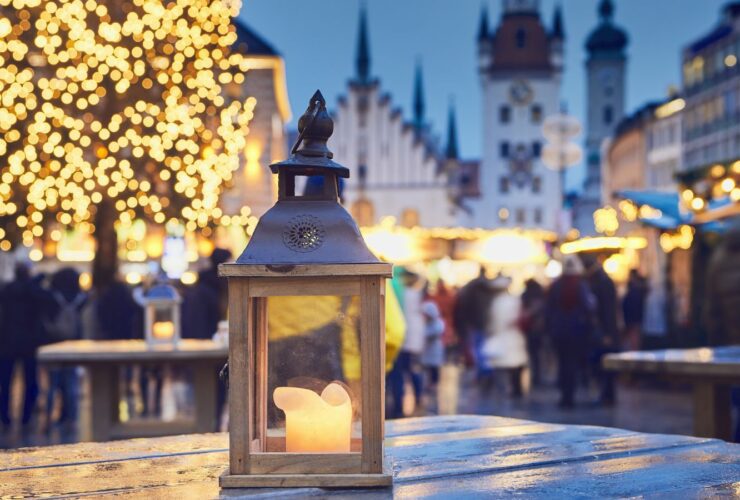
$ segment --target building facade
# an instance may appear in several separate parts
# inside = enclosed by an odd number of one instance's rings
[[[577,200],[574,209],[574,226],[584,235],[595,235],[592,213],[603,204],[602,189],[601,154],[602,142],[613,134],[616,127],[625,114],[626,66],[627,58],[625,52],[628,40],[625,32],[613,23],[614,6],[611,0],[602,0],[598,8],[600,23],[589,36],[586,43],[587,57],[585,65],[587,78],[587,103],[585,148],[586,174],[582,193]]]
[[[616,193],[623,190],[676,192],[677,187],[675,175],[682,169],[681,124],[684,100],[675,96],[661,102],[649,103],[621,121],[616,127],[613,137],[603,142],[602,158],[603,186],[602,197],[606,204],[616,209],[625,203]],[[668,310],[679,311],[688,299],[687,287],[669,277],[669,259],[660,244],[661,230],[643,225],[636,218],[638,212],[626,218],[624,211],[620,210],[618,236],[642,236],[648,243],[634,263],[646,278],[649,286],[646,302],[643,330],[648,335],[663,336],[669,329]],[[677,267],[676,259],[670,264]]]
[[[379,79],[371,77],[369,44],[365,11],[360,16],[355,76],[350,80],[346,94],[340,98],[334,113],[335,126],[329,145],[337,161],[350,168],[351,174],[344,187],[344,201],[361,226],[369,226],[378,223],[383,217],[392,216],[403,226],[449,226],[455,224],[454,207],[450,196],[445,157],[424,116],[425,106],[421,68],[417,65],[414,86],[414,112],[412,121],[405,121],[401,110],[394,106],[390,96],[382,91]]]
[[[538,228],[556,231],[561,207],[561,188],[558,173],[545,167],[540,158],[543,143],[542,126],[544,118],[559,111],[564,35],[561,13],[557,7],[550,30],[541,21],[538,0],[504,0],[502,17],[497,27],[490,31],[486,9],[482,12],[477,42],[480,80],[482,92],[483,132],[483,148],[481,161],[477,169],[478,196],[466,200],[467,210],[460,211],[459,222],[464,226],[490,228],[511,227]]]
[[[707,34],[685,47],[682,54],[683,70],[683,92],[686,103],[684,114],[683,138],[684,142],[683,157],[684,168],[689,171],[720,162],[732,162],[740,157],[740,2],[732,2],[723,8],[719,24]]]
[[[256,101],[241,166],[234,174],[231,188],[222,194],[220,202],[222,210],[228,215],[242,214],[242,207],[249,207],[251,214],[259,217],[274,204],[276,197],[275,180],[267,166],[288,156],[285,125],[290,119],[291,113],[287,92],[284,63],[281,55],[266,41],[240,20],[233,19],[238,39],[232,49],[247,56],[249,63],[249,69],[242,84],[234,84],[225,90],[235,96],[254,97]]]

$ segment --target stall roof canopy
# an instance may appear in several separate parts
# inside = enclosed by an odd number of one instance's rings
[[[703,229],[710,231],[723,232],[725,223],[715,220],[703,223],[696,220],[694,214],[682,208],[678,192],[630,190],[622,190],[615,193],[620,197],[631,201],[638,205],[647,205],[662,212],[660,216],[651,218],[640,218],[640,221],[646,225],[665,230],[675,229],[682,224],[701,225]],[[729,198],[709,201],[708,212],[721,209],[732,203]]]

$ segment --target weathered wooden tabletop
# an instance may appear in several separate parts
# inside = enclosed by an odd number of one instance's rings
[[[711,377],[727,377],[734,378],[740,382],[740,345],[714,348],[674,349],[647,351],[634,351],[605,355],[603,363],[605,368],[618,371],[628,371],[652,373],[660,373],[673,375]]]
[[[351,491],[358,496],[375,498],[396,497],[466,497],[589,498],[645,496],[663,498],[731,497],[740,495],[740,446],[716,440],[672,435],[646,434],[611,428],[546,424],[508,418],[480,416],[414,418],[387,422],[386,454],[394,477],[393,489]],[[0,494],[15,498],[25,496],[94,497],[117,496],[140,498],[237,498],[250,496],[289,495],[287,490],[219,490],[218,478],[228,463],[227,434],[200,434],[195,435],[24,449],[0,453]],[[349,495],[347,490],[300,489],[289,492],[300,497],[310,496]]]
[[[40,362],[49,363],[59,363],[80,364],[110,362],[122,362],[126,363],[202,359],[226,360],[229,347],[207,339],[182,339],[176,348],[170,345],[160,345],[149,347],[144,340],[134,339],[131,340],[76,340],[57,343],[41,347],[38,352],[37,357]]]

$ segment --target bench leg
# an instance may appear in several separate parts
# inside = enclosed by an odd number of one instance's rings
[[[694,435],[700,437],[717,438],[728,441],[732,439],[731,424],[731,386],[709,382],[699,381],[694,384]]]
[[[101,363],[92,365],[89,372],[90,380],[90,407],[91,411],[90,420],[92,432],[91,436],[92,440],[98,442],[110,440],[112,427],[118,416],[119,389],[118,378],[118,365]]]
[[[194,366],[193,374],[195,409],[195,432],[204,433],[216,431],[216,421],[217,415],[216,406],[218,386],[217,375],[218,368],[212,364],[206,363],[199,363]]]

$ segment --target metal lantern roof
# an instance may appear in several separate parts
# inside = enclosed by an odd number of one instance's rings
[[[176,288],[171,285],[166,283],[158,282],[147,289],[143,295],[144,304],[150,304],[181,303],[181,298]]]
[[[246,248],[236,261],[236,265],[360,264],[376,264],[381,263],[368,249],[355,222],[350,215],[338,202],[338,179],[349,177],[349,169],[331,160],[333,155],[326,144],[333,131],[333,122],[326,109],[326,102],[318,90],[311,99],[308,108],[298,122],[299,136],[289,159],[271,165],[271,170],[278,175],[278,202],[262,216]],[[297,196],[295,192],[295,181],[297,176],[321,177],[323,181],[320,193]]]

